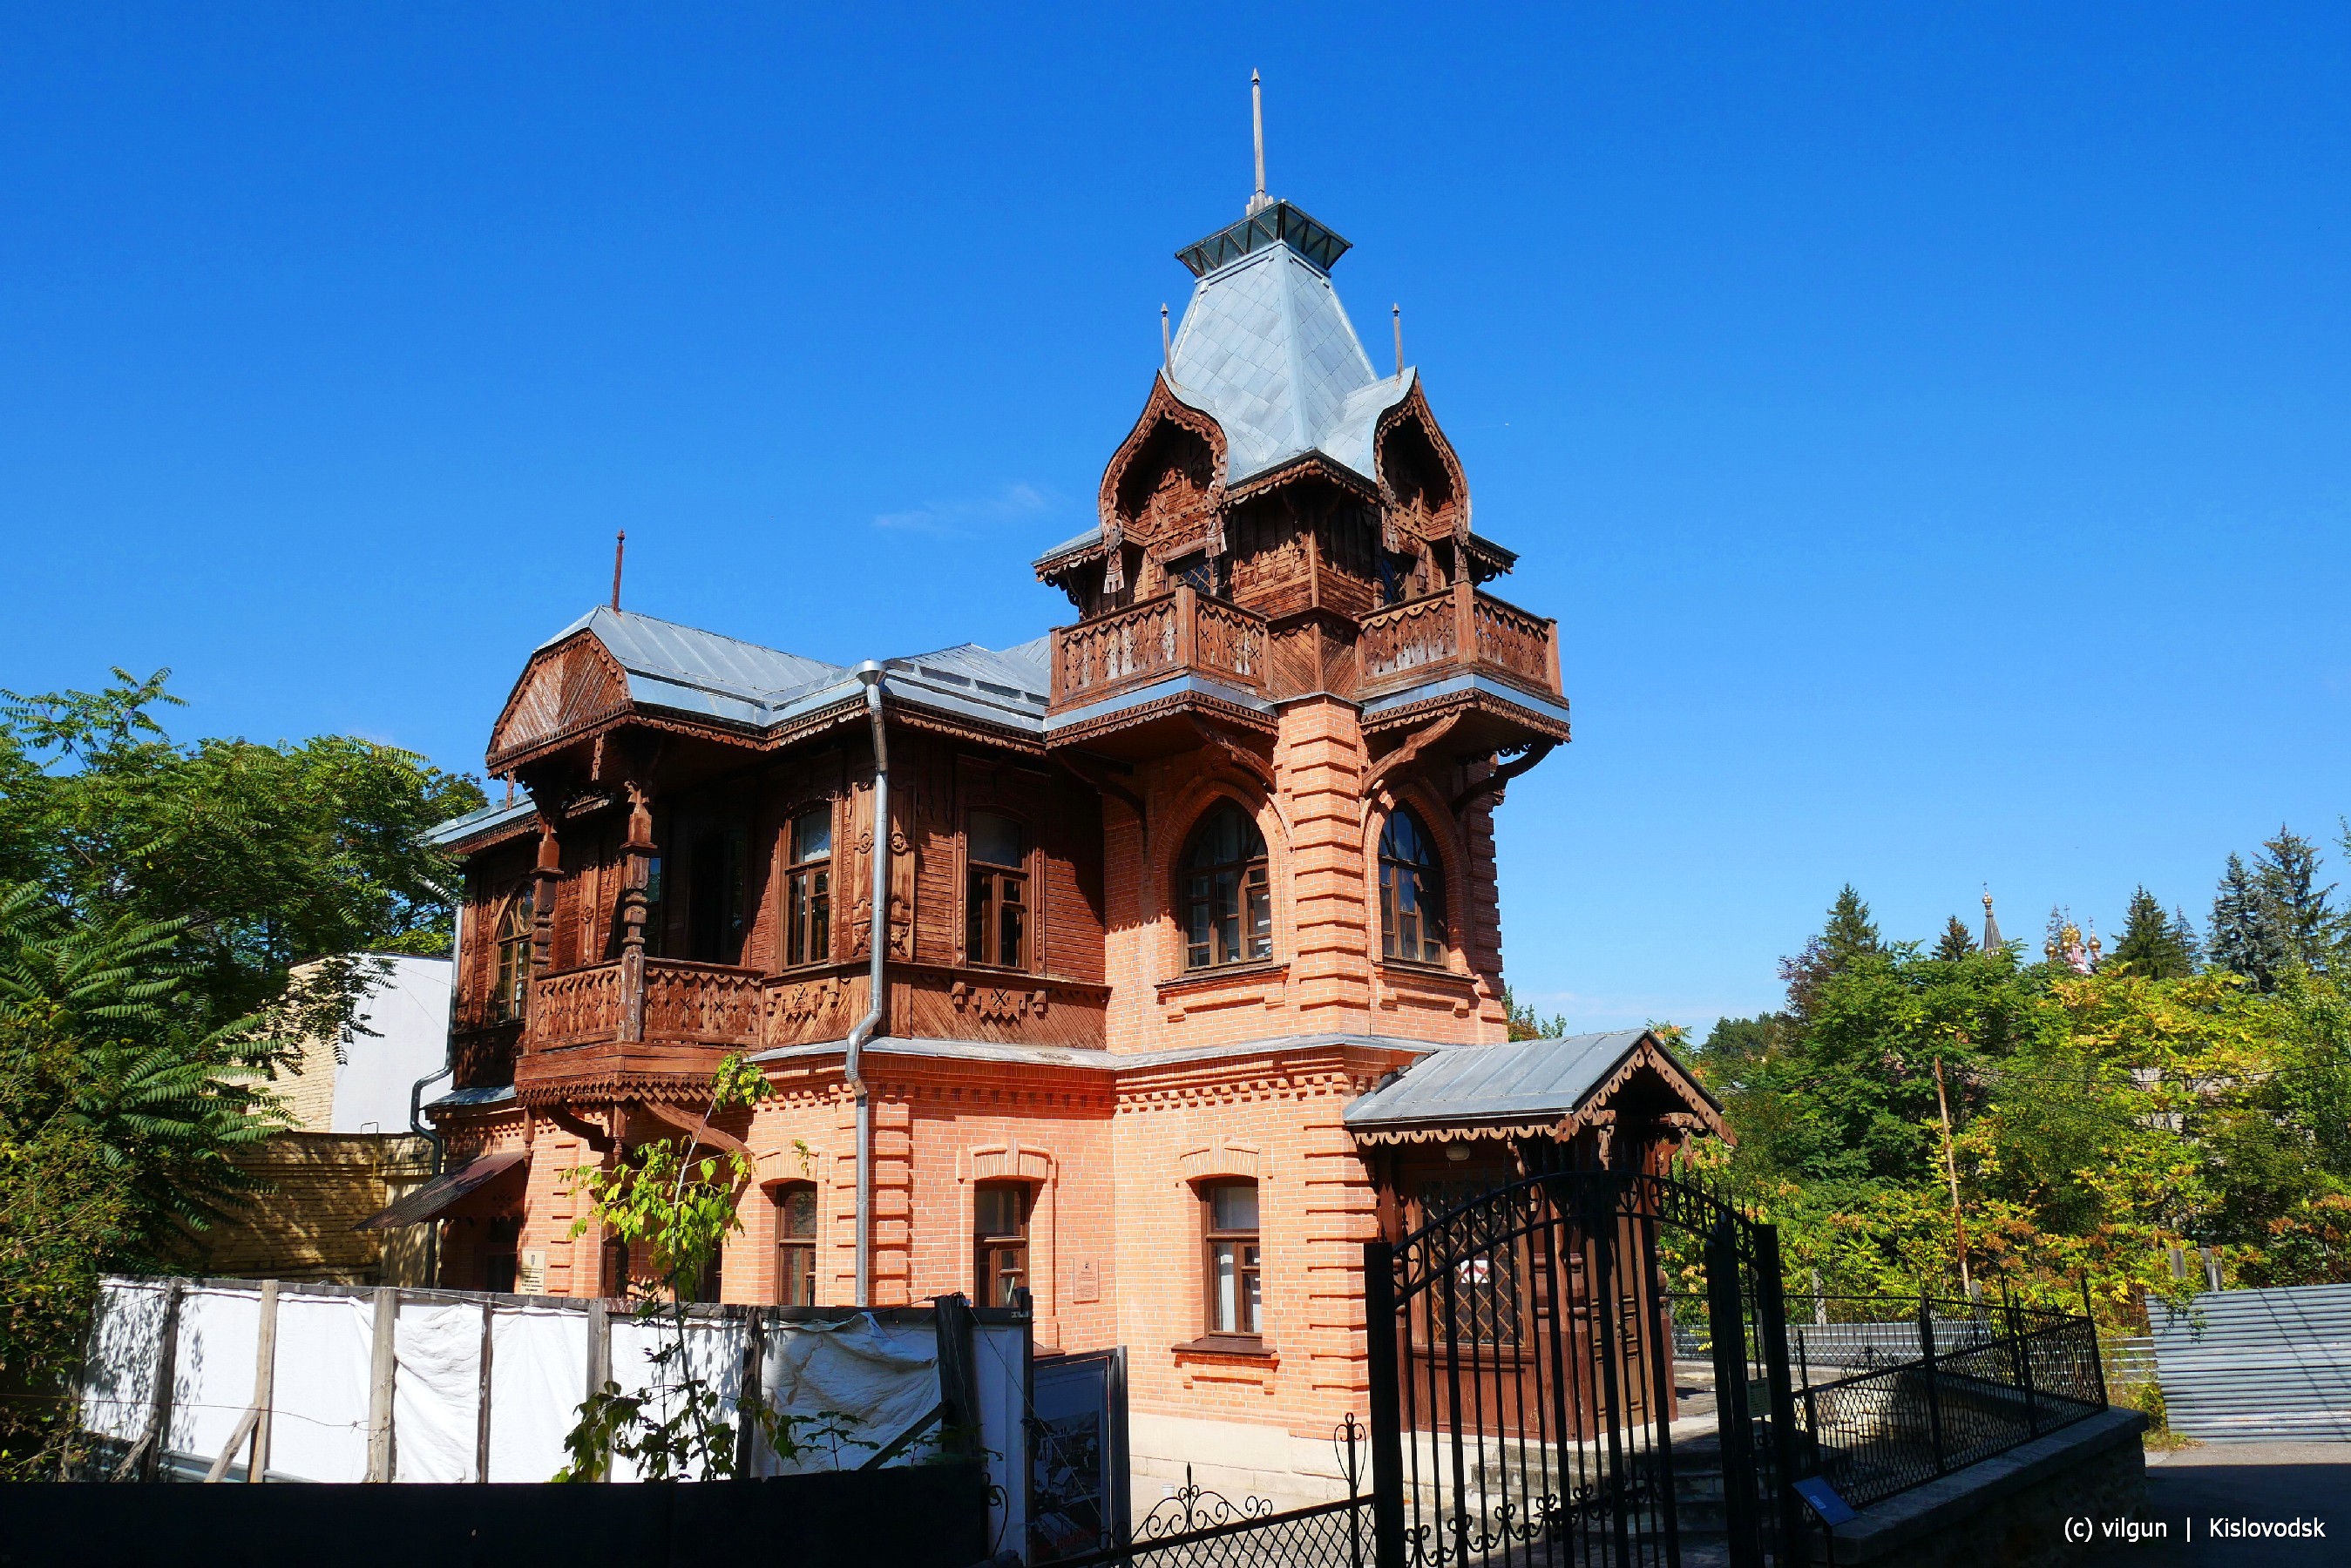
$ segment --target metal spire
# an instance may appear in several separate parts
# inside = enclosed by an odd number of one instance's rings
[[[1400,378],[1403,367],[1403,358],[1400,304],[1392,304],[1392,315],[1394,332],[1395,374]]]
[[[1172,343],[1168,306],[1164,302],[1160,308],[1160,321],[1163,343],[1163,367],[1168,370],[1172,379]]]
[[[611,608],[617,612],[621,607],[621,595],[625,540],[625,530],[617,531],[611,602]]]
[[[1266,191],[1264,141],[1260,76],[1253,69],[1251,78],[1251,88],[1255,182],[1253,194],[1248,205],[1247,213],[1253,213],[1270,204]]]
[[[2005,943],[1994,917],[1992,897],[1986,887],[1982,896],[1984,909],[1984,931],[1980,950],[1987,954],[2004,950]]]

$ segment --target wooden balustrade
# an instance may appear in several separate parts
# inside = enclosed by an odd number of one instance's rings
[[[1363,619],[1357,647],[1364,696],[1379,695],[1459,671],[1481,670],[1556,698],[1560,693],[1555,622],[1523,611],[1462,581],[1447,590],[1376,611]]]
[[[684,1043],[754,1045],[759,1039],[760,976],[753,971],[726,966],[649,959],[645,963],[645,1042],[650,1045]],[[533,981],[528,1024],[529,1048],[535,1051],[618,1040],[623,1002],[618,961],[547,975]]]
[[[532,981],[526,1023],[528,1049],[540,1050],[615,1038],[622,1005],[619,963],[611,962],[546,975]]]
[[[1089,702],[1165,676],[1193,670],[1251,691],[1263,691],[1267,626],[1263,618],[1220,601],[1202,597],[1189,584],[1179,584],[1174,593],[1099,618],[1054,630],[1050,700],[1056,707]]]
[[[761,977],[754,971],[727,966],[648,960],[645,964],[645,1035],[650,1044],[681,1042],[751,1046],[760,1039]]]

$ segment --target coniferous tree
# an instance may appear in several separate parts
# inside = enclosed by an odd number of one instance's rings
[[[2321,973],[2328,972],[2335,948],[2342,934],[2342,917],[2329,903],[2335,884],[2315,885],[2320,858],[2314,845],[2282,826],[2279,834],[2265,843],[2253,866],[2254,876],[2277,946],[2288,961]]]
[[[1932,958],[1943,961],[1959,961],[1976,950],[1976,939],[1962,921],[1955,915],[1949,918],[1946,928],[1932,952]]]
[[[2132,972],[2148,979],[2178,979],[2196,972],[2196,960],[2191,947],[2192,930],[2183,941],[2184,918],[2176,922],[2167,916],[2152,893],[2142,885],[2136,889],[2128,906],[2124,931],[2109,957],[2112,961],[2129,965]]]
[[[2272,990],[2287,960],[2268,913],[2258,878],[2234,852],[2229,857],[2215,898],[2208,935],[2208,958],[2213,966],[2248,977],[2261,991]]]
[[[1782,960],[1779,972],[1788,987],[1789,1011],[1800,1020],[1808,1019],[1825,982],[1865,956],[1883,956],[1887,950],[1867,908],[1851,884],[1844,885],[1834,901],[1823,931],[1808,940],[1801,953]]]

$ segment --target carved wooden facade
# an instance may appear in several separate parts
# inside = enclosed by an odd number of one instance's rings
[[[1506,1038],[1494,813],[1509,783],[1568,737],[1555,625],[1489,591],[1514,557],[1471,531],[1468,483],[1413,372],[1375,379],[1349,332],[1346,376],[1285,457],[1218,400],[1196,338],[1181,343],[1102,478],[1096,527],[1035,564],[1078,616],[1026,649],[954,649],[888,661],[881,678],[891,777],[889,820],[874,820],[874,766],[862,689],[847,670],[616,610],[598,610],[529,658],[490,738],[489,763],[518,793],[441,834],[466,861],[452,1091],[434,1108],[455,1159],[519,1147],[533,1156],[450,1212],[444,1254],[448,1283],[484,1284],[503,1244],[538,1250],[549,1291],[611,1293],[632,1262],[571,1228],[583,1210],[562,1173],[694,1122],[714,1064],[732,1052],[761,1064],[774,1093],[711,1131],[758,1168],[720,1284],[727,1300],[780,1300],[785,1197],[813,1190],[816,1297],[848,1299],[855,1154],[841,1043],[865,1009],[875,929],[886,942],[884,1024],[864,1064],[874,1098],[872,1281],[878,1304],[975,1290],[974,1226],[1019,1215],[1041,1344],[1129,1346],[1135,1407],[1259,1422],[1316,1436],[1358,1399],[1364,1341],[1350,1259],[1382,1221],[1374,1174],[1341,1120],[1347,1103],[1429,1053]],[[1246,1183],[1263,1227],[1263,1298],[1247,1331],[1221,1319],[1194,1241],[1208,1193]],[[1251,253],[1204,275],[1193,315],[1252,266],[1290,266],[1283,286],[1322,290],[1342,242],[1317,228],[1314,254]],[[876,846],[889,854],[887,908],[869,902]]]

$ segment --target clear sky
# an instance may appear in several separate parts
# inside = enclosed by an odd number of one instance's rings
[[[630,531],[630,607],[831,659],[1032,638],[1070,613],[1025,563],[1088,523],[1100,468],[1141,407],[1158,353],[1157,307],[1189,292],[1173,250],[1238,215],[1249,187],[1248,72],[1266,73],[1270,185],[1356,242],[1334,279],[1382,369],[1393,300],[1436,410],[1468,465],[1479,531],[1522,552],[1504,597],[1559,618],[1577,739],[1510,792],[1501,825],[1507,963],[1519,992],[1582,1027],[1755,1011],[1778,1001],[1774,969],[1850,878],[1896,935],[1929,938],[1991,884],[2011,934],[2034,936],[2055,903],[2112,929],[2137,881],[2202,922],[2222,859],[2287,822],[2331,839],[2351,802],[2351,563],[2350,13],[2338,6],[1645,6],[953,9],[595,6],[65,6],[9,4],[0,95],[0,686],[32,691],[171,666],[187,734],[359,732],[477,772],[488,726],[528,650],[608,592],[613,530]]]

